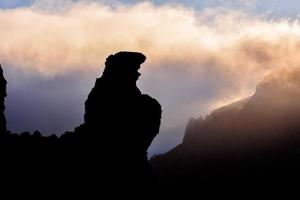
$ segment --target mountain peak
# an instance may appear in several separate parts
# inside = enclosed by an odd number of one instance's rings
[[[300,89],[300,70],[296,70],[278,69],[263,80],[257,87],[255,94],[249,97],[222,107],[215,110],[205,118],[191,119],[187,126],[184,139],[182,143],[162,156],[154,159],[152,162],[159,174],[161,174],[161,180],[166,182],[171,178],[176,176],[178,182],[169,184],[183,184],[182,180],[190,180],[189,184],[195,183],[199,180],[212,180],[225,177],[229,179],[234,178],[238,179],[242,177],[251,179],[268,178],[289,177],[300,177],[299,169],[300,163],[299,157],[300,147],[300,137],[299,133],[300,129]]]

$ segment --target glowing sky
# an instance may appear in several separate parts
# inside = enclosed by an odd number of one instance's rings
[[[37,129],[46,134],[56,133],[60,134],[67,130],[71,130],[83,121],[84,101],[94,83],[95,78],[101,75],[105,59],[109,54],[122,50],[140,51],[146,54],[147,60],[141,70],[142,76],[138,83],[142,91],[151,95],[159,100],[163,107],[163,117],[160,135],[156,139],[150,150],[151,154],[165,151],[181,141],[185,126],[189,118],[204,116],[214,108],[252,94],[257,83],[269,72],[279,67],[297,68],[300,62],[298,54],[300,46],[300,25],[296,8],[300,7],[300,2],[290,0],[286,1],[272,0],[257,1],[253,0],[173,1],[79,1],[64,0],[13,1],[5,0],[0,2],[0,61],[3,66],[8,83],[8,96],[6,100],[8,128],[13,131],[33,131]]]

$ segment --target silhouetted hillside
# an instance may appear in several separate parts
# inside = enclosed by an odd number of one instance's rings
[[[215,110],[205,118],[191,119],[188,124],[186,129],[185,136],[182,143],[165,154],[153,158],[152,161],[160,178],[160,182],[162,186],[180,186],[199,183],[204,180],[211,180],[218,179],[222,180],[235,179],[245,180],[254,179],[289,179],[300,178],[300,156],[300,113],[300,73],[297,71],[288,72],[290,71],[281,70],[268,77],[257,86],[255,94],[239,101]]]
[[[6,132],[6,121],[4,113],[5,107],[4,100],[7,94],[6,93],[6,85],[7,83],[3,75],[3,71],[1,65],[0,66],[0,134]]]
[[[6,94],[6,82],[1,72],[0,79],[0,133],[1,183],[10,186],[16,184],[21,187],[48,190],[56,194],[60,191],[73,196],[80,194],[101,196],[112,190],[116,193],[109,193],[113,196],[124,190],[134,195],[139,191],[156,189],[156,180],[147,158],[147,150],[153,139],[159,132],[161,113],[160,104],[154,99],[147,95],[141,93],[135,84],[141,74],[137,71],[146,58],[143,54],[135,52],[119,52],[107,58],[104,71],[102,77],[98,78],[85,103],[85,122],[72,132],[67,132],[60,137],[55,136],[45,137],[37,131],[32,134],[26,132],[19,134],[13,134],[6,130],[6,123],[4,114],[4,98]]]

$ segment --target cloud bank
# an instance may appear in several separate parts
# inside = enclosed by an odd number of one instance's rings
[[[159,99],[164,109],[164,118],[162,130],[173,130],[177,127],[182,132],[188,118],[206,114],[212,109],[251,94],[254,90],[257,83],[267,74],[276,68],[297,68],[300,62],[300,58],[297,53],[300,49],[300,24],[298,20],[284,19],[271,19],[264,16],[256,16],[240,11],[236,11],[225,8],[210,8],[199,11],[176,4],[155,5],[148,2],[134,4],[82,2],[65,1],[63,6],[48,6],[41,8],[41,4],[37,2],[28,7],[0,10],[0,62],[11,71],[24,73],[47,80],[55,80],[59,77],[72,76],[78,78],[82,73],[89,74],[99,73],[106,57],[110,54],[121,50],[140,51],[145,53],[148,58],[142,69],[142,77],[139,84],[143,89]],[[88,83],[88,87],[81,89],[80,99],[87,94],[92,84]],[[9,123],[19,126],[12,116]],[[8,113],[12,110],[13,105],[9,104]],[[62,104],[67,103],[66,99],[58,102]],[[76,98],[76,92],[72,92],[72,97]],[[48,107],[46,103],[40,107]]]
[[[21,67],[29,70],[36,71],[44,75],[54,75],[76,70],[90,70],[97,67],[109,53],[121,50],[133,50],[145,52],[149,58],[150,64],[160,64],[165,62],[184,63],[189,70],[197,70],[213,65],[228,73],[245,73],[277,66],[286,66],[293,67],[298,64],[299,58],[294,52],[298,51],[300,26],[298,21],[280,20],[274,21],[248,15],[237,11],[217,9],[208,9],[200,12],[178,5],[168,5],[156,6],[150,3],[145,2],[134,5],[117,4],[113,6],[97,3],[73,3],[62,10],[44,10],[34,6],[0,11],[1,30],[0,35],[0,57],[1,61],[17,67]]]

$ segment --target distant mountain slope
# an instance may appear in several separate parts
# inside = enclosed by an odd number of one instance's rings
[[[240,178],[244,177],[259,178],[272,178],[276,177],[285,178],[297,177],[295,173],[292,169],[296,169],[299,165],[298,155],[300,144],[300,75],[299,71],[295,71],[279,70],[268,77],[257,86],[255,94],[249,97],[220,108],[215,110],[205,118],[191,119],[188,124],[186,129],[185,136],[182,143],[165,154],[153,158],[152,162],[162,182],[176,179],[180,180],[185,179],[190,181],[203,178],[207,179],[214,178]]]

